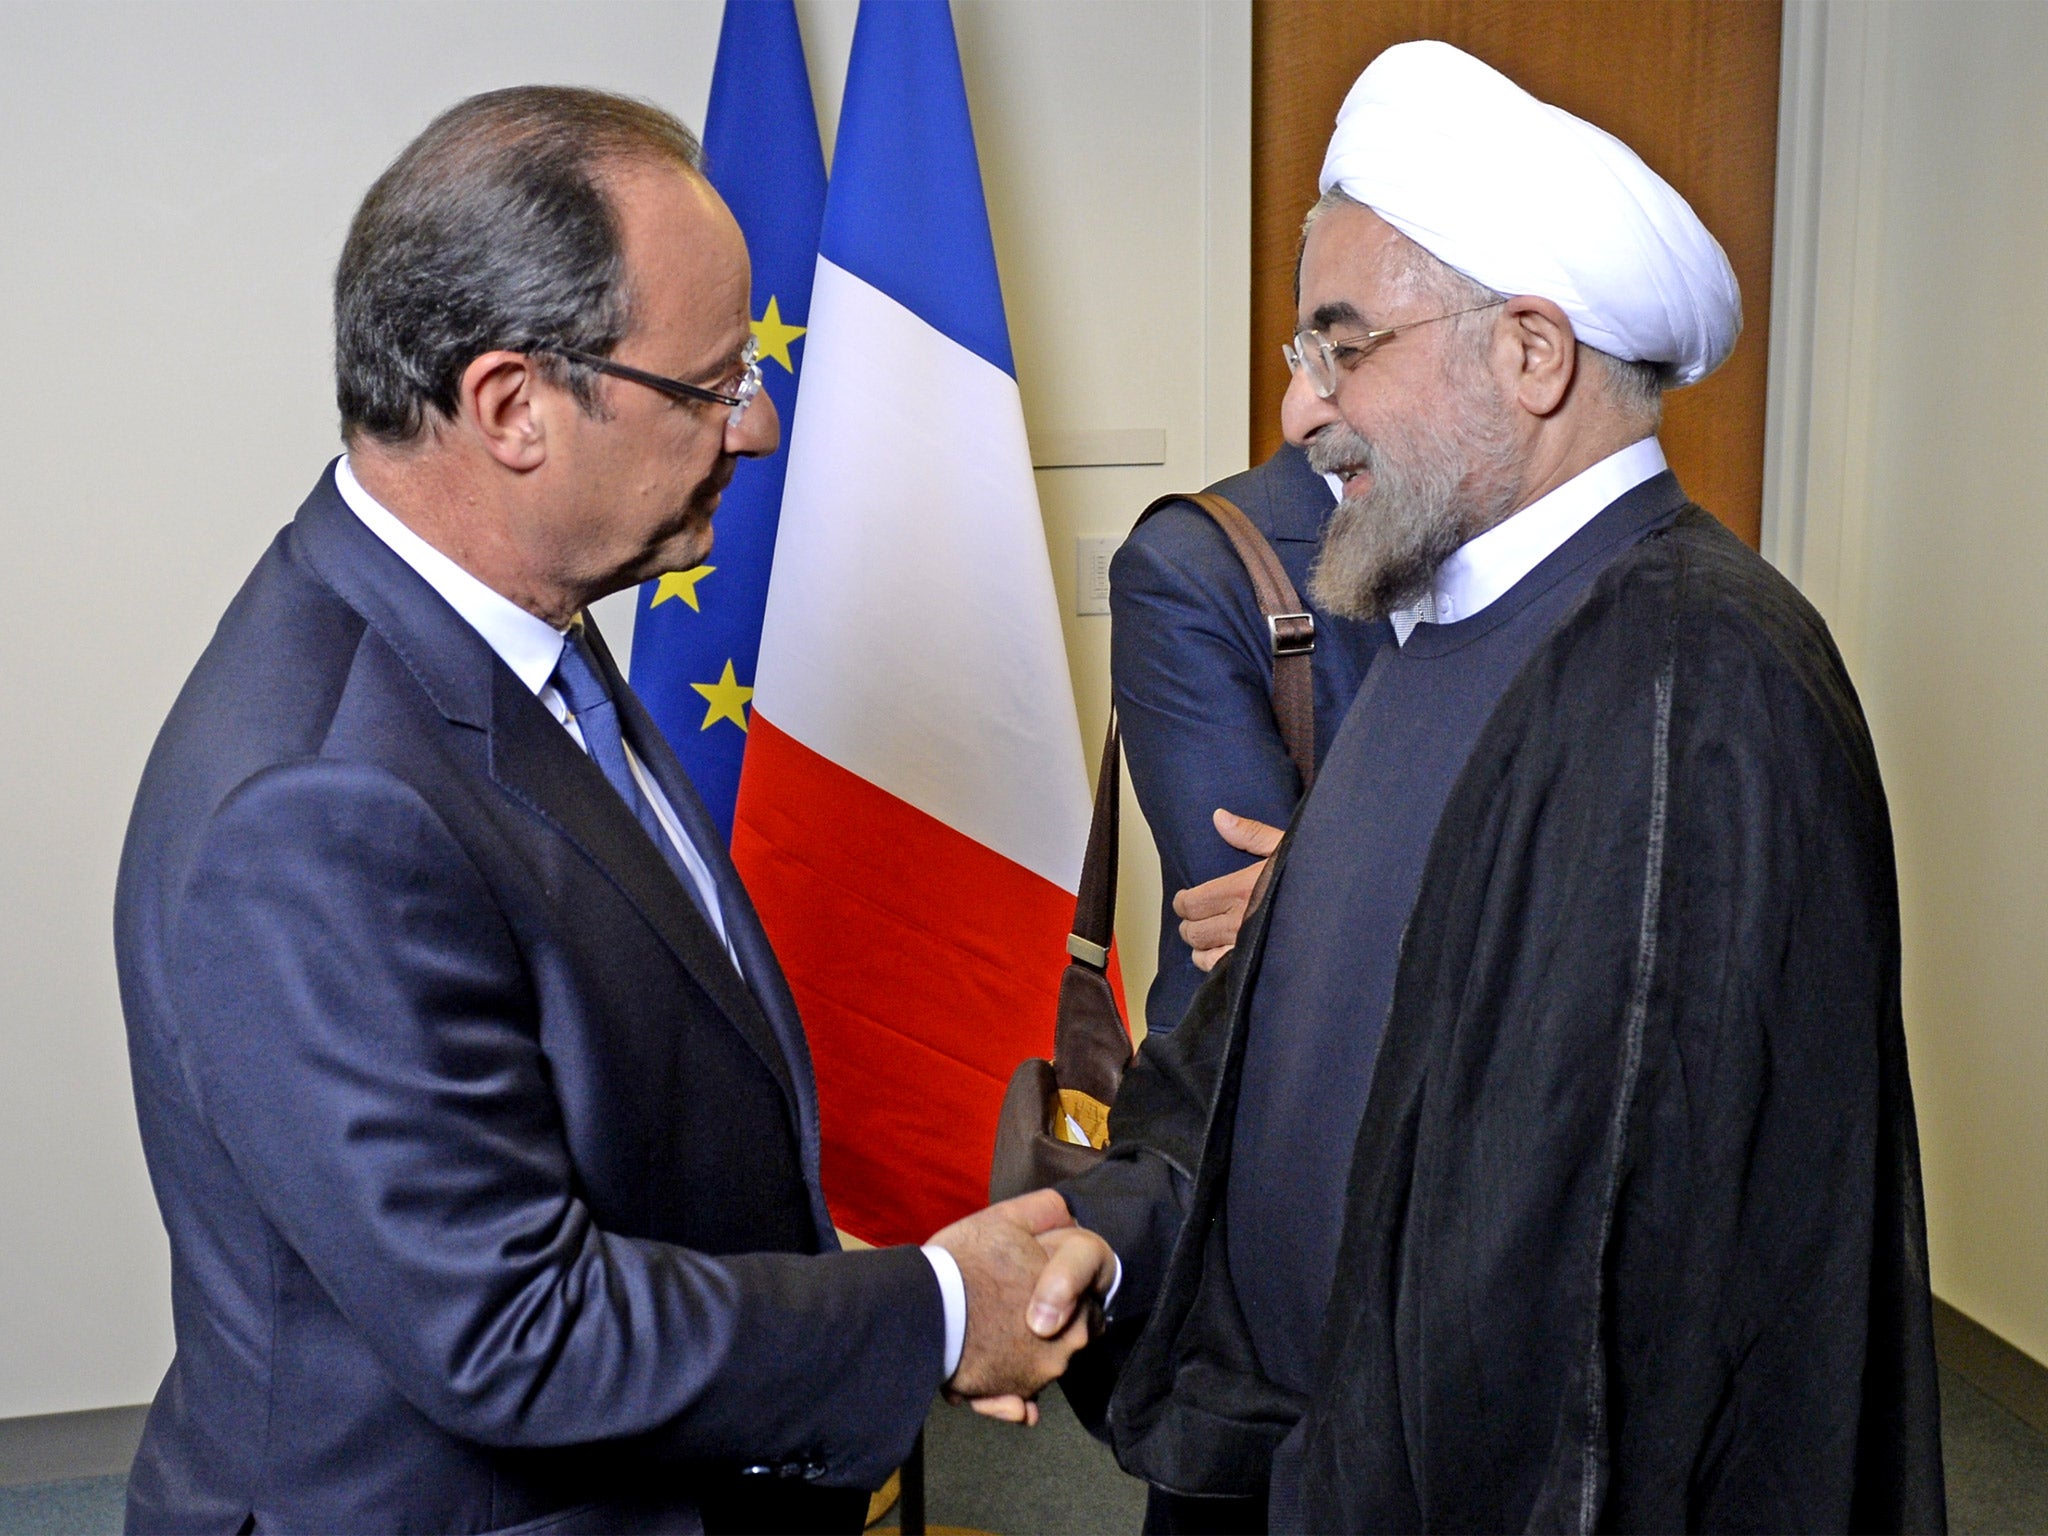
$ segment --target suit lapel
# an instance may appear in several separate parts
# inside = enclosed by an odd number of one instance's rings
[[[586,632],[619,706],[624,728],[636,755],[663,791],[683,827],[712,872],[726,929],[758,1010],[779,1045],[798,1112],[801,1145],[814,1194],[822,1234],[833,1230],[823,1207],[819,1171],[818,1113],[812,1063],[797,1007],[763,927],[719,831],[661,730],[623,677],[595,625],[587,622]]]
[[[603,774],[509,669],[499,669],[489,742],[492,778],[556,827],[598,865],[658,932],[687,970],[759,1055],[787,1094],[796,1097],[792,1075],[780,1043],[711,927],[687,895],[671,867]]]
[[[297,551],[332,588],[367,620],[413,673],[446,720],[487,732],[492,780],[577,846],[639,911],[763,1061],[803,1121],[812,1110],[806,1059],[801,1092],[779,1029],[770,1023],[710,927],[664,858],[596,765],[459,614],[350,512],[334,487],[331,469],[301,508],[293,528]],[[692,826],[691,834],[716,870],[724,859],[715,834],[706,842]],[[664,781],[671,802],[683,816],[683,796]],[[630,727],[645,739],[644,710]],[[692,793],[687,802],[709,823]],[[613,676],[621,700],[632,699]]]

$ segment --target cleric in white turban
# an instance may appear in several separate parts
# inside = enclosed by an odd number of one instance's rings
[[[1360,76],[1342,104],[1319,185],[1361,203],[1448,266],[1500,294],[1538,294],[1560,305],[1579,340],[1621,359],[1655,363],[1666,386],[1693,384],[1721,365],[1742,330],[1739,288],[1725,254],[1685,200],[1621,141],[1559,108],[1543,103],[1482,62],[1446,43],[1422,41],[1389,48]]]
[[[1124,1265],[1105,1340],[1082,1355],[1068,1398],[1100,1411],[1123,1466],[1155,1485],[1148,1530],[1935,1530],[1945,1522],[1920,1177],[1900,1012],[1897,901],[1886,807],[1864,718],[1823,621],[1795,590],[1683,492],[1657,441],[1662,389],[1705,377],[1737,342],[1740,298],[1725,255],[1682,198],[1625,146],[1444,43],[1411,43],[1381,55],[1344,101],[1302,247],[1285,432],[1341,490],[1310,585],[1327,610],[1385,624],[1384,640],[1240,931],[1189,932],[1195,947],[1236,944],[1175,1030],[1148,1035],[1112,1112],[1108,1160],[1061,1188],[1078,1220],[1108,1237]]]

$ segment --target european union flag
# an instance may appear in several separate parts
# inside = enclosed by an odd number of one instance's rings
[[[824,209],[827,176],[793,0],[726,0],[704,131],[708,176],[739,221],[752,258],[752,319],[764,381],[784,424],[784,445],[770,458],[740,461],[716,518],[715,547],[706,565],[649,581],[641,589],[630,667],[632,684],[670,741],[722,831],[730,838],[787,460],[788,426],[792,419]]]

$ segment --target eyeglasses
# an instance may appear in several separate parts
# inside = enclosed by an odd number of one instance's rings
[[[740,361],[743,372],[732,393],[728,393],[631,367],[594,354],[560,345],[548,345],[538,348],[583,366],[654,389],[671,397],[724,405],[730,408],[730,422],[737,425],[751,402],[761,391],[763,380],[757,357],[757,340],[750,336],[742,351]]]
[[[1400,332],[1504,304],[1504,297],[1464,309],[1369,331],[1354,336],[1331,338],[1314,329],[1297,332],[1291,344],[1283,344],[1283,355],[1291,372],[1306,374],[1319,399],[1329,399],[1338,389],[1343,375],[1356,367],[1376,346]]]

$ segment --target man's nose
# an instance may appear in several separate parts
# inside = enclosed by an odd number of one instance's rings
[[[1306,446],[1315,433],[1340,418],[1333,400],[1319,398],[1305,370],[1294,370],[1281,404],[1281,422],[1286,440],[1297,446]]]
[[[752,399],[737,422],[728,419],[725,438],[726,451],[736,456],[761,457],[773,453],[779,444],[780,434],[779,417],[772,399],[766,390],[762,388]]]

